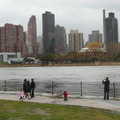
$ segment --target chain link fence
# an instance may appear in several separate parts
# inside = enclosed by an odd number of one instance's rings
[[[38,82],[40,81],[35,81],[36,83],[35,93],[48,93],[54,95],[52,94],[61,95],[65,89],[66,90],[67,90],[69,94],[69,95],[84,96],[95,96],[99,97],[100,96],[104,96],[104,85],[102,83],[98,82],[80,82],[74,81],[76,82],[66,81],[42,81]],[[0,91],[9,92],[7,91],[12,92],[16,92],[23,88],[23,82],[21,81],[11,80],[13,81],[9,80],[3,80],[5,81],[0,81]],[[115,82],[111,82],[110,85],[110,97],[119,98],[120,98],[120,83]]]

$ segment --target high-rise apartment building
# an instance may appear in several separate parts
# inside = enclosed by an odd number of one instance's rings
[[[69,37],[68,35],[69,43],[69,52],[72,51],[80,51],[81,49],[82,47],[83,49],[84,42],[83,37],[83,33],[79,33],[78,30],[70,30]]]
[[[15,52],[17,54],[19,52],[20,52],[22,57],[25,57],[26,55],[26,44],[24,40],[24,35],[23,26],[19,25],[7,24],[6,23],[4,27],[0,27],[0,44],[1,42],[0,47],[0,52],[9,52],[9,53],[11,52]]]
[[[92,34],[89,34],[88,37],[88,43],[94,42],[98,42],[102,43],[102,33],[99,33],[99,30],[96,30],[92,31]]]
[[[114,13],[110,12],[112,13],[109,13],[109,15],[106,19],[105,14],[105,10],[103,10],[103,24],[104,36],[104,40],[105,48],[107,48],[110,44],[114,43],[118,43],[118,20],[115,18]]]
[[[38,53],[38,49],[37,40],[37,36],[36,23],[36,18],[34,15],[30,17],[28,24],[28,42],[27,40],[28,44],[28,57],[30,55],[35,57]]]
[[[59,25],[56,25],[55,30],[55,47],[56,53],[60,53],[58,54],[63,53],[67,53],[67,43],[66,32],[65,28]]]
[[[42,36],[38,36],[37,38],[38,48],[38,53],[41,54],[43,53],[43,45],[42,40]]]
[[[54,14],[53,14],[50,12],[46,11],[43,15],[42,13],[42,20],[43,24],[42,22],[43,26],[43,54],[54,54],[55,52],[55,21]]]

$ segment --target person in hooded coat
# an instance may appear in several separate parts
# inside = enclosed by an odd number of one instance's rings
[[[67,99],[68,94],[66,90],[63,92],[64,97],[64,101],[68,101],[68,97]]]

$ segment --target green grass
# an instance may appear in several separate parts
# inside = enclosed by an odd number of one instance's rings
[[[0,100],[0,120],[120,120],[120,114],[119,114],[116,112],[109,111],[107,110],[91,108],[86,107],[74,106],[57,105],[47,104],[41,104],[37,103],[23,102],[16,101]]]

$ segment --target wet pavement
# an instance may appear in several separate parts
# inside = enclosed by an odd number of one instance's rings
[[[31,102],[44,103],[53,104],[68,105],[72,105],[83,106],[97,108],[105,109],[115,111],[120,113],[120,101],[118,100],[116,100],[112,98],[109,100],[104,100],[101,98],[89,98],[91,97],[87,98],[88,97],[84,98],[86,97],[82,98],[83,97],[79,98],[71,97],[69,98],[68,96],[68,101],[64,102],[63,98],[62,97],[60,98],[47,94],[40,94],[42,95],[37,95],[32,99],[24,99],[25,102]],[[0,99],[7,100],[19,101],[19,98],[17,94],[5,93],[0,93]]]

